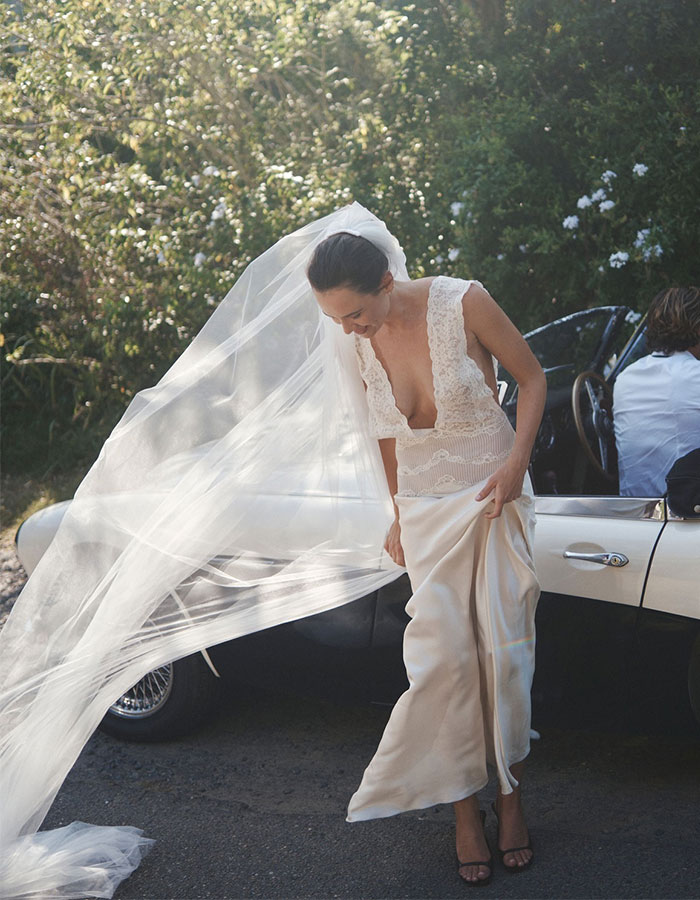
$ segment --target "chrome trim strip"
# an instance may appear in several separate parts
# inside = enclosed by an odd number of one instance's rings
[[[535,514],[550,515],[633,519],[648,519],[658,521],[665,521],[665,499],[622,497],[618,495],[590,496],[535,495]]]

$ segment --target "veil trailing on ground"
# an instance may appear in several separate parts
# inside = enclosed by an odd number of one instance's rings
[[[150,670],[213,644],[347,603],[394,579],[401,571],[382,549],[393,511],[377,442],[369,434],[364,390],[354,356],[353,338],[321,313],[304,272],[316,245],[336,231],[349,230],[367,237],[386,252],[393,276],[408,281],[404,253],[383,222],[354,202],[282,238],[248,266],[187,349],[154,387],[137,392],[74,495],[56,534],[24,588],[0,636],[0,897],[109,897],[153,843],[134,827],[96,827],[77,822],[55,831],[37,832],[69,769],[110,705]]]

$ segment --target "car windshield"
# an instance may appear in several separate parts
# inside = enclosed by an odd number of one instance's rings
[[[646,332],[645,328],[640,326],[636,334],[633,335],[634,340],[629,342],[625,347],[619,358],[615,355],[609,361],[604,373],[606,377],[610,375],[610,380],[613,381],[621,371],[644,356],[648,353],[648,349],[646,341]],[[634,325],[636,326],[641,318],[641,314],[635,312]],[[631,319],[632,313],[629,313],[626,321]]]
[[[555,368],[565,365],[579,371],[589,368],[596,356],[602,339],[616,307],[603,307],[579,312],[536,329],[525,336],[532,351],[545,369]]]
[[[608,344],[608,329],[615,320],[619,324],[621,307],[608,306],[583,310],[535,329],[524,336],[547,375],[550,389],[560,384],[570,386],[573,375],[594,367],[599,368],[603,360],[597,360],[603,343]],[[623,334],[616,334],[615,343],[617,350],[624,345],[634,330],[634,324],[627,315],[622,326]],[[507,382],[506,401],[513,399],[514,379],[503,368],[499,367],[499,380]],[[605,347],[606,354],[616,348]]]

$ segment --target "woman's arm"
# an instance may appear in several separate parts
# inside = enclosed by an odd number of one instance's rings
[[[397,506],[395,502],[394,497],[398,489],[397,478],[397,462],[395,450],[395,439],[391,438],[378,439],[383,463],[394,507],[395,518],[388,533],[384,547],[395,562],[399,565],[404,566],[405,562],[400,542],[400,529]]]
[[[531,452],[544,409],[547,387],[544,372],[525,340],[513,323],[490,295],[476,284],[472,284],[463,297],[465,326],[488,351],[511,373],[518,383],[518,396],[516,416],[516,434],[514,444],[506,463],[493,473],[476,499],[481,500],[493,491],[495,503],[494,511],[486,516],[490,518],[500,515],[504,503],[516,499],[522,492],[522,483],[529,464]]]
[[[394,498],[398,490],[397,477],[397,462],[395,450],[395,438],[385,438],[378,440],[380,450],[395,513],[395,515],[398,519],[398,510]]]

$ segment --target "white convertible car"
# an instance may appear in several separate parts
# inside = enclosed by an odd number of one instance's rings
[[[688,707],[700,723],[700,518],[686,519],[674,515],[664,497],[620,497],[617,491],[615,451],[611,417],[612,389],[617,373],[646,352],[644,322],[626,307],[603,307],[581,311],[525,335],[548,376],[547,406],[533,451],[530,470],[536,493],[535,563],[543,592],[537,615],[538,662],[533,697],[546,705],[566,694],[567,672],[581,653],[587,675],[603,695],[612,687],[605,679],[627,678],[631,672],[680,671],[688,692],[675,686],[662,702]],[[294,681],[318,682],[319,665],[330,665],[336,676],[324,675],[324,685],[338,689],[344,666],[349,681],[365,680],[368,698],[390,703],[406,686],[400,651],[410,587],[404,574],[393,583],[345,606],[215,647],[152,671],[113,705],[100,726],[113,735],[138,741],[171,738],[201,724],[212,712],[229,675],[262,682],[282,658]],[[21,523],[16,538],[18,556],[30,574],[53,536],[70,500],[40,510]],[[504,371],[501,375],[502,404],[514,423],[518,387]],[[649,696],[637,693],[636,701],[644,706]]]

